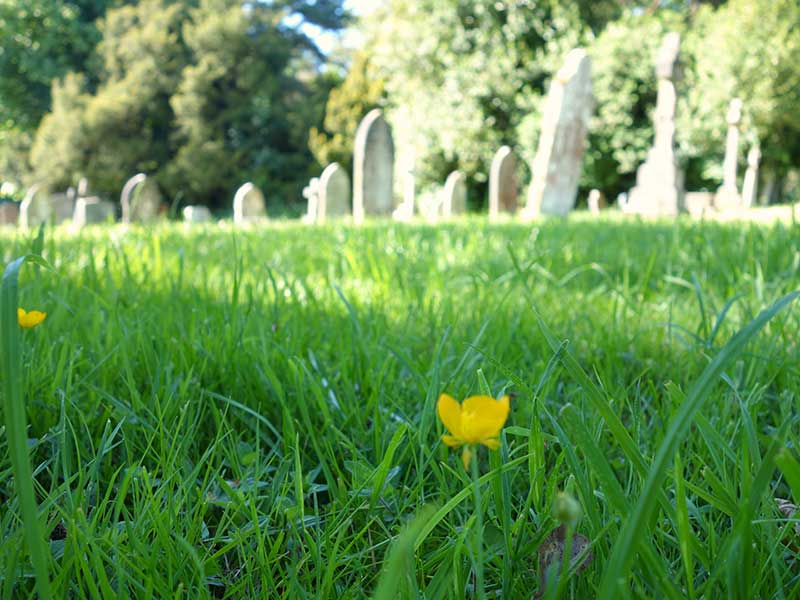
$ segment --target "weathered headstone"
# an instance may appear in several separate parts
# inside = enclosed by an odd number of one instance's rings
[[[52,211],[52,206],[48,199],[41,189],[40,184],[34,184],[26,190],[26,194],[20,206],[19,225],[22,228],[30,228],[37,227],[43,223],[48,223],[51,219]]]
[[[447,179],[443,191],[443,197],[441,205],[442,217],[449,218],[454,215],[464,214],[466,211],[466,201],[467,197],[466,178],[462,172],[458,171],[452,171]]]
[[[359,125],[356,135],[354,153],[353,200],[353,215],[355,223],[362,223],[365,215],[387,216],[392,214],[393,202],[394,164],[394,146],[391,129],[379,109],[374,109],[366,115]]]
[[[191,205],[184,207],[183,212],[184,221],[188,223],[204,223],[209,222],[213,219],[211,213],[208,207],[201,205]]]
[[[138,173],[126,181],[121,192],[120,201],[122,213],[122,221],[125,223],[130,223],[132,219],[131,211],[132,205],[132,197],[134,190],[146,180],[146,175],[143,173]]]
[[[514,154],[511,148],[503,145],[496,153],[491,164],[489,184],[489,216],[490,220],[496,219],[501,211],[513,213],[517,211],[518,187],[516,175],[516,162]]]
[[[747,158],[748,166],[745,174],[742,191],[742,205],[747,208],[754,206],[756,200],[758,179],[758,171],[761,154],[758,144],[756,144],[749,149]]]
[[[17,226],[20,211],[18,203],[11,201],[5,201],[0,204],[0,225],[8,225]]]
[[[728,130],[727,132],[725,154],[723,166],[723,183],[718,189],[715,197],[714,204],[717,209],[737,208],[743,203],[737,186],[737,172],[739,129],[742,113],[742,101],[738,98],[734,98],[730,103],[727,115]]]
[[[675,82],[679,77],[678,61],[680,46],[680,34],[672,32],[666,35],[659,49],[656,66],[656,73],[658,80],[657,105],[654,117],[655,135],[653,146],[649,151],[646,162],[638,168],[636,185],[630,192],[628,202],[625,208],[626,212],[651,216],[666,215],[670,216],[677,215],[683,201],[683,176],[679,168],[675,152],[675,129],[676,95]]]
[[[342,217],[350,214],[350,179],[346,171],[336,162],[327,166],[320,177],[319,188],[319,202],[317,210],[317,222],[323,222],[329,217]]]
[[[159,216],[162,200],[161,194],[156,183],[144,174],[140,173],[128,179],[124,186],[120,198],[122,210],[122,223],[143,222],[152,221]]]
[[[74,215],[75,203],[75,199],[74,194],[66,193],[56,193],[49,196],[48,201],[51,207],[53,223],[57,225],[72,219]]]
[[[531,216],[546,214],[565,216],[574,208],[578,187],[587,135],[594,102],[592,90],[591,62],[585,50],[577,47],[568,54],[564,64],[552,81],[543,113],[541,133],[537,152],[531,167],[533,177],[524,214]]]
[[[247,182],[238,188],[235,194],[233,203],[234,221],[235,224],[241,224],[260,221],[266,219],[267,214],[264,196],[260,189],[251,182]]]
[[[115,215],[115,207],[113,203],[96,197],[88,197],[84,198],[78,198],[76,202],[73,217],[73,223],[76,227],[80,228],[86,225],[106,223],[113,220]]]
[[[601,210],[606,207],[606,203],[605,198],[600,190],[592,189],[589,193],[587,200],[588,206],[590,213],[595,215],[600,214]]]
[[[310,180],[308,185],[303,188],[302,195],[307,201],[307,211],[302,220],[306,223],[311,224],[318,222],[319,216],[319,197],[320,179],[315,177]]]
[[[131,221],[136,222],[149,222],[158,218],[161,211],[162,203],[162,196],[157,184],[152,178],[147,178],[134,188],[130,199],[131,203],[129,213]]]

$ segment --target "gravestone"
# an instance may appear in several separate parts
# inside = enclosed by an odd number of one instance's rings
[[[327,166],[320,177],[319,188],[319,202],[317,210],[317,222],[323,222],[329,217],[342,217],[350,214],[350,179],[346,171],[336,162]]]
[[[88,186],[88,182],[87,178],[83,177],[79,181],[77,188],[77,197],[87,197],[89,194]]]
[[[524,215],[531,216],[542,214],[566,216],[575,206],[587,135],[594,102],[592,90],[591,62],[585,50],[577,47],[568,54],[565,62],[552,81],[544,108],[539,146],[531,168],[533,176]]]
[[[16,226],[18,223],[20,210],[18,204],[12,201],[5,201],[0,204],[0,225],[7,225]]]
[[[305,223],[312,224],[319,221],[319,195],[320,179],[315,177],[310,180],[308,185],[304,187],[302,193],[303,197],[307,199],[307,210],[306,215],[301,219]]]
[[[122,207],[122,222],[126,223],[151,221],[158,218],[162,202],[161,194],[156,183],[144,174],[140,173],[130,178],[124,185],[120,198],[120,203]]]
[[[238,188],[235,194],[233,202],[234,222],[237,225],[265,220],[267,215],[264,196],[260,189],[251,182],[247,182]]]
[[[76,202],[73,217],[73,223],[76,227],[80,228],[90,224],[100,224],[109,222],[114,220],[115,212],[115,207],[113,203],[96,197],[86,197],[84,198],[78,198]]]
[[[591,214],[598,215],[602,209],[606,208],[606,203],[605,198],[600,190],[592,189],[589,193],[587,200],[588,208]]]
[[[52,206],[46,195],[42,192],[40,184],[34,184],[26,190],[26,194],[20,206],[19,225],[22,228],[34,228],[50,221],[52,213]]]
[[[757,191],[758,171],[761,154],[758,144],[756,144],[749,149],[747,158],[748,166],[745,174],[742,191],[742,206],[749,208],[755,205]]]
[[[453,171],[446,180],[443,192],[443,199],[441,205],[442,217],[449,218],[454,215],[460,215],[466,213],[466,201],[467,197],[466,178],[462,172],[458,171]]]
[[[48,201],[51,207],[53,223],[57,225],[72,219],[74,215],[75,203],[75,199],[74,194],[68,193],[58,193],[49,195]]]
[[[514,154],[511,148],[503,145],[496,153],[491,164],[489,184],[489,216],[490,220],[496,219],[501,211],[513,213],[517,211],[518,189],[516,174],[516,162]]]
[[[651,216],[665,215],[670,216],[678,215],[683,200],[683,175],[679,168],[675,152],[675,130],[676,94],[675,83],[679,78],[678,62],[680,46],[680,34],[672,32],[666,35],[663,40],[657,56],[656,73],[658,81],[657,102],[654,118],[655,138],[646,160],[637,170],[636,186],[631,190],[625,208],[625,212]]]
[[[146,175],[143,173],[138,173],[125,182],[121,193],[120,200],[122,215],[122,221],[125,223],[131,223],[131,215],[132,195],[135,189],[146,180]]]
[[[726,146],[723,167],[723,184],[718,188],[714,202],[715,207],[722,210],[741,206],[742,200],[737,185],[737,172],[739,129],[742,113],[742,101],[738,98],[734,98],[730,103],[727,115],[728,130],[726,140]]]
[[[353,196],[353,216],[356,223],[362,223],[365,215],[387,216],[392,214],[393,202],[394,167],[394,146],[391,129],[379,109],[374,109],[366,115],[359,125],[356,135],[354,151]]]
[[[206,223],[212,221],[212,216],[208,207],[201,205],[190,205],[183,208],[183,215],[184,221],[188,223]]]

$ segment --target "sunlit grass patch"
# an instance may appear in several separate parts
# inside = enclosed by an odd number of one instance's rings
[[[774,497],[797,501],[798,317],[790,298],[751,326],[761,312],[798,287],[797,231],[793,228],[711,224],[623,222],[611,218],[490,225],[477,218],[438,226],[373,223],[361,228],[332,225],[310,228],[287,222],[240,231],[214,227],[96,228],[77,234],[48,231],[40,252],[54,268],[53,276],[22,272],[19,306],[47,311],[46,322],[25,333],[20,389],[29,425],[26,435],[54,593],[100,598],[125,596],[243,597],[362,597],[396,587],[433,598],[471,596],[475,590],[473,478],[442,441],[436,402],[444,389],[455,398],[510,396],[511,410],[495,451],[475,454],[483,521],[483,586],[488,596],[594,597],[603,589],[638,597],[702,597],[738,586],[749,597],[791,597],[799,591],[794,523],[779,511]],[[10,436],[0,436],[0,585],[8,598],[33,593],[33,572],[9,457]],[[538,555],[559,527],[552,506],[566,489],[584,514],[575,527],[594,558],[584,569],[561,561],[560,582],[543,590]],[[3,232],[2,252],[6,262],[31,250],[32,239]],[[751,338],[721,363],[724,349],[743,328]],[[406,570],[381,583],[388,568]]]

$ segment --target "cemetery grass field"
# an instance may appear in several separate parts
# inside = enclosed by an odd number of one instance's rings
[[[34,597],[33,554],[44,556],[54,598],[472,598],[479,572],[487,598],[800,598],[797,523],[779,512],[775,497],[799,501],[800,307],[790,294],[800,286],[800,230],[795,226],[639,221],[580,217],[525,225],[471,219],[434,226],[374,222],[360,228],[337,225],[311,227],[280,222],[239,231],[219,226],[91,227],[78,234],[48,229],[40,252],[53,270],[28,263],[20,269],[19,306],[49,313],[43,324],[20,332],[21,387],[42,536],[32,547],[24,538],[26,508],[17,498],[8,427],[0,438],[0,597]],[[499,451],[478,450],[480,518],[462,456],[444,445],[435,402],[442,391],[460,400],[473,394],[511,395],[511,408]],[[575,527],[590,548],[559,573],[553,556],[554,504],[564,490],[578,502],[583,516]],[[38,249],[35,233],[0,232],[4,262]]]

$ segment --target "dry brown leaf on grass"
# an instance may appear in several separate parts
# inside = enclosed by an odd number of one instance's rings
[[[779,512],[787,519],[797,518],[798,506],[787,499],[779,498],[775,497],[775,501],[778,507]],[[800,522],[794,522],[794,530],[796,535],[800,536]]]
[[[538,598],[544,595],[547,589],[549,572],[560,573],[564,551],[566,546],[566,529],[565,525],[560,525],[549,534],[539,547],[538,553],[539,559],[539,571],[541,579],[540,591],[534,596]],[[576,573],[584,569],[592,559],[592,553],[589,547],[589,539],[582,534],[574,533],[571,540],[570,549],[570,568],[574,568]]]

